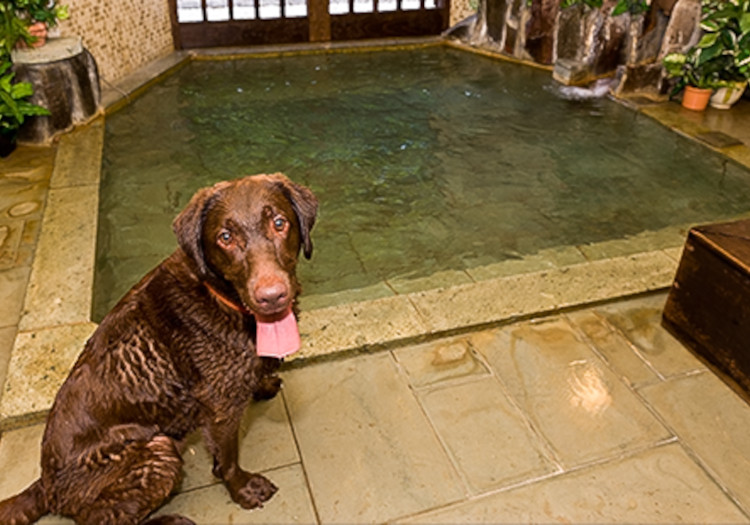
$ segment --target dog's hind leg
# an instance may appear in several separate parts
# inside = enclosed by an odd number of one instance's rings
[[[36,521],[48,512],[45,494],[40,480],[37,480],[23,492],[11,498],[0,503],[0,524],[17,525],[24,525],[32,523]]]
[[[182,462],[175,441],[164,435],[155,435],[148,441],[128,441],[116,452],[109,448],[105,454],[97,456],[95,465],[90,461],[79,466],[76,473],[68,473],[80,476],[76,484],[80,489],[78,493],[57,494],[61,504],[59,510],[61,514],[72,517],[79,524],[103,524],[134,525],[144,522],[147,516],[162,504],[180,482]],[[156,519],[156,523],[174,523],[187,524],[191,521],[173,516]]]

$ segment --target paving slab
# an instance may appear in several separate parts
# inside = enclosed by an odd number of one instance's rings
[[[578,465],[651,445],[672,436],[626,386],[593,352],[589,346],[580,340],[571,326],[561,318],[551,318],[535,323],[521,323],[486,334],[480,334],[473,342],[478,351],[484,355],[507,389],[510,395],[528,416],[534,426],[551,445],[565,469]]]
[[[485,363],[480,359],[470,343],[468,338],[464,336],[444,339],[420,345],[406,347],[394,350],[393,354],[400,365],[404,368],[411,386],[418,389],[424,387],[438,385],[447,381],[488,376],[490,373]]]
[[[96,220],[92,220],[92,210],[97,210],[98,192],[95,187],[82,186],[50,190],[48,197],[48,210],[45,214],[30,277],[23,314],[19,326],[22,331],[70,323],[86,322],[90,320],[91,304],[91,292],[93,285],[93,270],[95,254]]]
[[[178,494],[155,514],[155,516],[174,513],[186,515],[199,524],[291,524],[295,523],[306,524],[318,523],[305,481],[305,475],[300,465],[293,465],[276,470],[263,473],[281,488],[261,509],[245,510],[232,501],[224,485],[216,485]]]
[[[302,458],[321,521],[325,523],[381,523],[405,514],[414,513],[461,499],[464,495],[461,481],[390,354],[383,353],[295,369],[285,374],[285,394]]]
[[[618,302],[594,308],[593,311],[604,318],[608,323],[618,329],[636,349],[639,354],[660,377],[668,377],[705,369],[705,366],[661,325],[661,317],[666,295],[658,294]]]
[[[541,477],[561,470],[543,440],[537,435],[522,414],[507,397],[501,386],[493,376],[453,386],[433,389],[420,393],[420,399],[430,419],[467,482],[473,494],[479,494],[526,480]]]
[[[744,508],[746,512],[750,512],[750,441],[747,437],[750,426],[750,407],[714,374],[707,371],[643,388],[640,392],[679,437],[682,442],[693,451],[712,474],[734,495]]]
[[[748,519],[676,443],[643,452],[635,456],[554,477],[540,482],[469,501],[446,509],[402,520],[397,523],[451,524],[468,523],[593,523],[673,523],[733,524],[748,523]]]
[[[633,344],[620,332],[603,318],[590,309],[586,309],[567,314],[566,317],[574,327],[584,334],[594,349],[624,381],[631,385],[640,386],[658,381],[659,375],[648,362],[641,355]]]
[[[56,394],[83,348],[86,341],[97,327],[94,323],[84,323],[58,326],[51,328],[21,332],[17,334],[8,368],[7,378],[0,394],[0,430],[29,419],[42,419],[50,407]]]

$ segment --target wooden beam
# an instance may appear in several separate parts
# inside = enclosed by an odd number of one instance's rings
[[[308,0],[309,34],[311,42],[325,42],[331,40],[331,19],[329,9],[328,0]]]

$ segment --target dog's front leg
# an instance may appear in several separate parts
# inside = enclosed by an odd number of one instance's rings
[[[249,509],[260,507],[276,493],[277,487],[262,475],[247,472],[240,467],[238,461],[238,434],[242,410],[228,418],[215,418],[207,425],[203,429],[204,438],[214,459],[213,474],[223,480],[233,500],[244,508]]]

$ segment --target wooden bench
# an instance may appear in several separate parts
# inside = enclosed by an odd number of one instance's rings
[[[733,222],[700,226],[690,230],[673,285],[669,293],[663,314],[663,325],[686,345],[750,403],[750,219]]]

